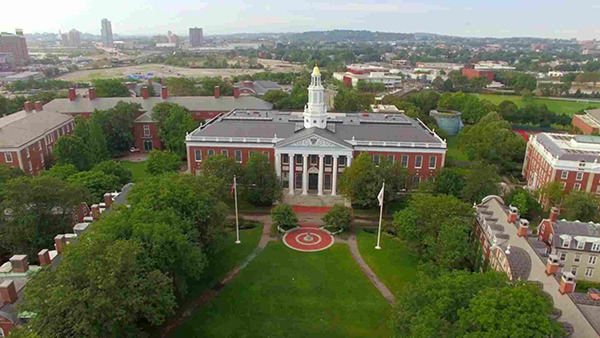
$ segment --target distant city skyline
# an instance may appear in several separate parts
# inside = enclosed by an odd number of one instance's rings
[[[55,32],[76,29],[84,33],[100,34],[99,21],[104,18],[111,20],[113,33],[117,35],[145,35],[150,36],[170,30],[177,35],[187,36],[190,27],[203,27],[205,35],[240,33],[294,32],[339,29],[350,29],[407,33],[422,32],[448,35],[482,37],[514,37],[576,38],[580,40],[600,39],[600,23],[597,18],[600,13],[600,3],[596,0],[583,0],[575,2],[550,0],[541,5],[533,2],[508,0],[502,2],[486,3],[474,0],[458,0],[450,4],[441,0],[404,2],[379,0],[360,1],[326,0],[319,2],[298,1],[288,2],[265,0],[231,0],[224,4],[186,0],[161,1],[155,0],[144,1],[136,0],[126,2],[114,0],[97,1],[87,0],[74,1],[56,0],[49,2],[24,0],[3,4],[4,15],[0,23],[0,31],[14,32],[14,28],[22,28],[27,33]]]

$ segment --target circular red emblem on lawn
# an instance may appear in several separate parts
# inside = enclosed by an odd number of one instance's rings
[[[333,236],[326,231],[320,229],[310,228],[300,228],[286,233],[283,237],[283,241],[285,245],[297,251],[312,252],[324,250],[331,246],[334,242]]]

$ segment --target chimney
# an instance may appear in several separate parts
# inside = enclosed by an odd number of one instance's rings
[[[149,95],[148,91],[148,87],[147,86],[143,86],[141,89],[141,93],[144,100],[147,99],[148,99]]]
[[[38,111],[42,111],[43,109],[42,102],[40,101],[36,101],[34,104],[35,110]]]
[[[25,103],[24,101],[24,110],[28,112],[32,111],[32,105],[30,101],[26,101]]]
[[[161,89],[161,93],[162,99],[167,99],[168,97],[168,91],[166,86],[162,86]]]
[[[98,204],[93,204],[91,207],[91,213],[94,220],[98,220],[99,218],[100,210],[99,210],[100,208]]]
[[[69,94],[68,93],[69,99],[70,101],[74,101],[76,98],[76,92],[75,88],[69,88],[68,92]]]
[[[10,258],[10,262],[12,267],[13,272],[18,273],[25,273],[28,271],[29,267],[27,257],[27,255],[14,255]]]
[[[528,220],[524,219],[521,219],[519,223],[519,226],[517,234],[518,237],[523,237],[527,238],[529,227],[528,229],[529,224]]]
[[[509,214],[507,218],[507,222],[510,223],[514,223],[517,221],[519,213],[517,208],[511,205],[509,207]]]
[[[65,236],[61,234],[62,235],[56,235],[54,238],[55,247],[58,253],[62,253],[65,247],[66,241]]]
[[[549,219],[551,223],[555,222],[559,219],[558,218],[560,212],[559,208],[555,207],[552,207],[551,210],[550,214]]]
[[[96,97],[95,93],[95,89],[94,87],[90,87],[88,90],[88,96],[90,100],[94,100]]]
[[[0,293],[2,301],[0,304],[9,303],[13,303],[17,302],[18,296],[14,282],[14,281],[10,280],[6,280],[1,283],[0,284]]]
[[[570,293],[574,292],[576,285],[576,277],[570,272],[565,272],[562,276],[560,283],[559,290],[560,294]]]
[[[234,97],[235,99],[239,98],[239,86],[234,86]]]
[[[557,255],[550,254],[547,260],[546,269],[545,271],[547,275],[556,275],[558,271],[559,267],[559,259]]]
[[[39,265],[42,266],[50,265],[51,264],[51,260],[50,256],[49,251],[48,249],[41,249],[43,250],[39,251],[38,256]]]
[[[216,99],[220,98],[220,88],[219,86],[215,86],[214,89],[214,96]]]
[[[106,193],[103,195],[103,199],[105,204],[105,208],[110,208],[111,205],[113,200],[113,196],[112,193]]]

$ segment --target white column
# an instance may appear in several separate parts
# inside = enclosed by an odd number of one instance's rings
[[[281,169],[281,158],[282,154],[278,153],[276,153],[275,156],[275,167],[276,173],[279,179],[281,180],[281,174],[282,176]]]
[[[289,193],[290,195],[294,195],[294,167],[295,165],[294,160],[295,162],[294,154],[290,153],[289,156]]]
[[[351,165],[352,161],[352,153],[350,156],[346,156],[346,166],[349,167]]]
[[[303,182],[302,191],[302,195],[307,195],[308,191],[308,154],[303,154],[303,177],[302,184]]]
[[[336,196],[337,192],[337,183],[338,163],[338,155],[333,155],[333,170],[331,186],[331,194],[332,196]]]
[[[318,184],[318,195],[323,195],[323,182],[324,162],[324,155],[320,154],[319,157],[319,165]]]

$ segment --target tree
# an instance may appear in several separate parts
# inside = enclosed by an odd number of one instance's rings
[[[36,257],[40,249],[52,247],[54,236],[71,230],[72,212],[80,203],[89,199],[89,193],[83,188],[71,185],[54,177],[44,175],[32,178],[26,177],[18,177],[7,181],[4,187],[5,193],[5,198],[0,205],[2,210],[10,211],[0,213],[0,247],[4,248],[7,252],[27,254],[31,259]]]
[[[267,157],[263,154],[254,153],[250,157],[248,161],[243,168],[243,176],[242,185],[243,195],[251,204],[259,206],[267,206],[271,205],[281,197],[282,187],[273,166]]]
[[[507,286],[499,288],[484,289],[470,300],[468,307],[459,310],[459,324],[462,337],[563,337],[563,332],[559,324],[554,320],[550,318],[554,310],[552,298],[546,294],[535,284],[524,282],[513,287]],[[527,320],[514,321],[515,316],[520,319],[526,316]]]
[[[70,164],[58,165],[54,165],[48,170],[42,172],[42,175],[51,176],[60,180],[66,181],[69,177],[79,172],[78,168],[74,164],[68,163]]]
[[[562,205],[564,198],[566,194],[562,186],[561,182],[555,181],[549,183],[538,190],[538,192],[542,197],[542,199],[547,199],[551,207],[552,206],[558,206]]]
[[[167,86],[170,93],[174,96],[195,96],[197,90],[194,81],[188,78],[180,78],[170,77],[165,80],[166,87]]]
[[[5,164],[0,164],[0,203],[4,198],[4,191],[6,183],[10,180],[14,178],[22,177],[26,176],[24,172],[19,168],[15,167]]]
[[[228,187],[232,187],[234,175],[235,176],[242,181],[242,168],[234,159],[223,154],[216,154],[208,157],[204,160],[202,165],[200,168],[201,176],[206,177],[211,176],[215,178],[218,183],[221,194],[218,194],[223,198],[227,198],[229,195],[229,191]]]
[[[364,110],[369,108],[370,104],[374,102],[374,98],[372,94],[366,94],[362,93],[357,90],[349,89],[340,89],[336,95],[334,101],[334,109],[337,111],[347,112],[358,111]]]
[[[171,107],[168,115],[165,117],[164,124],[159,129],[159,134],[166,148],[172,152],[178,154],[182,158],[186,156],[185,138],[187,133],[193,131],[197,126],[195,122],[187,109],[178,105]]]
[[[83,140],[77,136],[65,134],[59,137],[56,142],[54,153],[57,165],[73,164],[79,171],[84,171],[90,169],[92,165],[92,161],[90,157],[90,152]]]
[[[109,156],[106,138],[100,124],[96,120],[92,119],[89,126],[89,137],[86,141],[84,138],[84,140],[90,153],[91,162],[95,164],[107,160]]]
[[[564,199],[564,206],[565,211],[564,215],[567,220],[578,220],[582,222],[595,222],[598,217],[598,204],[595,199],[594,195],[583,191],[571,191]]]
[[[0,95],[0,117],[2,117],[10,114],[11,113],[9,103],[9,99],[2,95]]]
[[[276,206],[271,210],[271,218],[273,225],[284,230],[288,230],[298,226],[298,219],[291,206],[286,204],[280,204]]]
[[[509,123],[505,121],[496,113],[492,112],[483,117],[477,124],[464,128],[461,132],[459,140],[461,146],[467,154],[470,160],[477,161],[477,160],[496,165],[500,168],[500,172],[514,171],[518,164],[522,163],[525,151],[526,143],[523,138],[513,133]]]
[[[499,195],[500,189],[499,182],[501,180],[497,173],[494,165],[489,165],[482,162],[474,162],[465,178],[465,184],[461,194],[464,201],[471,203],[478,203],[485,197],[491,195]]]
[[[152,175],[159,175],[165,173],[170,173],[177,172],[181,167],[181,161],[178,155],[167,150],[163,151],[157,150],[155,149],[149,152],[147,162],[146,171]]]
[[[97,121],[104,132],[106,139],[108,149],[111,154],[118,154],[129,150],[133,144],[133,136],[132,131],[135,119],[138,117],[142,108],[140,104],[134,103],[127,103],[120,100],[115,106],[105,111],[94,111],[92,117],[92,121]]]
[[[92,80],[92,83],[95,88],[96,96],[101,97],[129,97],[130,95],[129,91],[123,83],[118,79],[98,79],[96,80]]]
[[[290,95],[285,92],[281,90],[271,90],[264,94],[262,98],[262,99],[275,105],[276,106],[283,100],[289,97]]]
[[[340,205],[336,204],[328,210],[328,212],[321,218],[325,225],[329,230],[336,231],[349,227],[352,221],[352,216],[351,209],[347,207]]]
[[[119,191],[122,186],[119,182],[119,178],[111,174],[107,174],[102,171],[96,170],[90,171],[83,171],[70,176],[68,180],[72,185],[84,187],[90,192],[93,198],[93,202],[97,202],[101,201],[103,196],[106,192]]]
[[[97,164],[92,168],[92,171],[100,171],[108,175],[113,175],[117,178],[120,185],[124,185],[133,181],[133,175],[130,169],[125,167],[119,162],[112,160],[108,160]]]
[[[436,277],[421,276],[419,283],[415,283],[403,290],[397,298],[392,317],[397,335],[416,337],[504,337],[557,337],[560,333],[558,324],[548,316],[553,312],[552,302],[536,285],[518,283],[515,287],[509,283],[506,274],[494,271],[482,273],[470,273],[463,271],[455,271]],[[527,316],[527,320],[515,321],[515,313],[519,319]]]
[[[81,241],[76,245],[69,246],[63,255],[61,264],[55,272],[46,268],[36,273],[29,279],[25,294],[24,311],[29,311],[36,314],[28,324],[28,329],[40,336],[74,336],[97,337],[129,335],[134,336],[142,334],[142,325],[160,325],[169,315],[173,314],[176,303],[172,282],[168,276],[158,270],[144,270],[140,263],[144,259],[141,245],[131,241],[108,241],[97,237],[92,240]]]
[[[414,196],[408,207],[394,214],[393,224],[399,237],[404,240],[408,248],[418,256],[435,264],[447,269],[459,269],[473,266],[473,253],[469,239],[472,224],[474,220],[474,212],[470,204],[463,202],[452,196],[442,195],[436,196],[419,194]]]
[[[443,168],[438,174],[434,183],[434,191],[437,193],[451,195],[455,197],[460,197],[465,184],[465,178],[458,170],[450,168]]]
[[[151,177],[135,185],[128,196],[128,200],[132,206],[158,211],[171,211],[183,220],[190,222],[194,231],[187,232],[189,236],[205,250],[214,250],[223,230],[228,208],[220,199],[213,181],[187,174],[163,174],[165,175]]]

